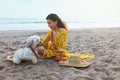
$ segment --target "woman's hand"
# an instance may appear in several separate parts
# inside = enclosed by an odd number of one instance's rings
[[[43,39],[41,36],[40,38],[41,42]]]

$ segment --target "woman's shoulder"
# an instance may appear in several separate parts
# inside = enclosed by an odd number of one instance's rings
[[[50,34],[52,31],[53,30],[50,30],[46,33]]]
[[[50,36],[52,31],[50,30],[45,33],[47,34],[45,35]]]
[[[60,33],[67,33],[66,29],[64,28],[60,28]]]

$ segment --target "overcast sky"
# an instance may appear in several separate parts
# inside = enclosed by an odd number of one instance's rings
[[[67,20],[77,21],[96,22],[102,21],[103,22],[120,22],[120,0],[0,0],[0,18],[38,18],[45,19],[46,16],[50,13],[55,13],[59,15],[62,19]]]

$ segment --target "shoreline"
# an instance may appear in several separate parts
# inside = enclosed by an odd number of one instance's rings
[[[102,28],[104,27],[100,28],[101,27],[97,28],[77,28],[73,29],[75,28],[71,29],[68,28],[69,31],[73,31],[82,30],[91,30],[92,29],[93,30],[100,29],[104,30],[102,29],[120,29],[120,27],[107,27],[109,28],[106,27]],[[40,31],[45,32],[51,29],[47,29],[45,30],[0,30],[0,32],[3,31]]]

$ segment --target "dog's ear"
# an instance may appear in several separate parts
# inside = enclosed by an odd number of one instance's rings
[[[31,42],[31,46],[32,48],[36,48],[37,44],[38,44],[37,41],[33,40]]]
[[[26,46],[31,47],[32,47],[33,43],[33,40],[27,40]]]
[[[33,43],[34,41],[32,39],[30,47],[33,47]]]

